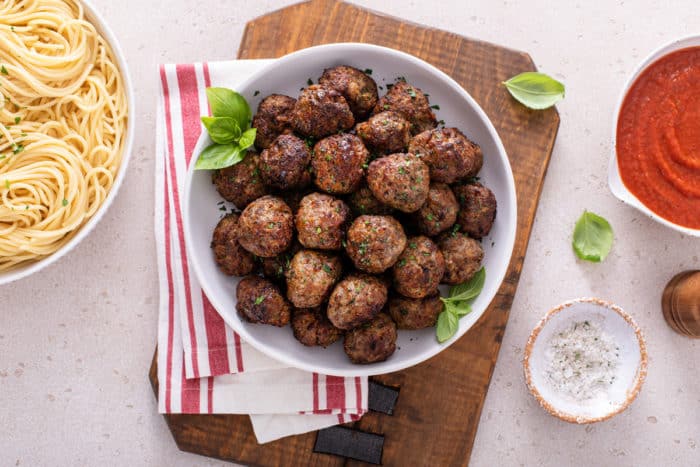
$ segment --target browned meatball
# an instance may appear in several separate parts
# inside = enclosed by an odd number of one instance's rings
[[[339,279],[342,273],[342,262],[337,256],[311,250],[301,250],[295,254],[291,261],[286,274],[287,282],[287,298],[298,308],[312,308],[320,306],[326,299],[330,293],[333,286]]]
[[[423,236],[408,238],[407,246],[393,267],[393,281],[396,291],[402,295],[411,298],[422,298],[436,292],[445,271],[445,261],[442,254],[435,243],[427,237]]]
[[[238,224],[239,216],[232,213],[222,218],[218,223],[214,230],[211,245],[215,258],[216,263],[223,272],[228,275],[242,276],[251,273],[255,266],[255,256],[241,247],[238,241]]]
[[[303,247],[326,250],[336,250],[341,248],[346,226],[350,212],[348,206],[342,201],[329,195],[318,193],[312,193],[302,199],[297,213],[295,217],[295,222],[299,240]]]
[[[382,273],[394,264],[405,247],[406,243],[406,236],[400,223],[391,216],[374,216],[362,215],[355,219],[348,230],[346,249],[348,255],[358,269],[371,273]]]
[[[392,213],[393,209],[389,206],[382,203],[376,198],[368,186],[363,186],[351,194],[348,199],[348,203],[352,211],[357,215],[369,214],[370,215],[387,215]]]
[[[436,127],[437,123],[437,119],[431,109],[428,99],[420,89],[411,85],[404,81],[400,81],[393,85],[386,95],[380,98],[374,110],[375,114],[389,110],[397,112],[403,115],[411,124],[411,133],[415,135],[429,129]]]
[[[239,163],[229,167],[219,170],[213,171],[213,181],[219,194],[225,199],[235,204],[238,209],[243,209],[251,202],[269,193],[268,189],[262,182],[259,169],[259,155],[253,152],[248,152],[245,158]]]
[[[490,232],[496,216],[497,208],[497,204],[495,196],[491,190],[478,183],[456,186],[454,190],[461,206],[458,216],[458,222],[463,232],[468,233],[471,237],[479,239],[485,237]]]
[[[367,177],[368,186],[379,201],[403,212],[413,212],[418,210],[427,199],[430,181],[428,167],[417,157],[412,154],[394,154],[373,161],[369,166]]]
[[[336,90],[341,93],[347,102],[353,114],[356,121],[364,119],[370,112],[376,104],[378,100],[378,92],[376,83],[371,77],[362,71],[353,67],[343,65],[324,70],[319,80],[319,84]]]
[[[285,190],[296,188],[301,188],[310,182],[310,176],[308,169],[311,158],[311,151],[304,141],[293,135],[287,134],[280,136],[266,149],[260,154],[260,165],[261,173],[264,183],[270,187]]]
[[[410,139],[410,124],[401,114],[390,111],[386,111],[374,115],[365,122],[357,124],[356,131],[358,135],[369,148],[378,153],[386,154],[404,152],[408,146]]]
[[[303,248],[298,242],[294,241],[290,247],[290,248],[274,257],[266,258],[261,258],[262,273],[267,278],[276,282],[283,282],[292,259],[297,252]]]
[[[312,309],[295,309],[293,315],[291,324],[295,338],[303,344],[307,346],[320,346],[325,348],[340,339],[343,334],[343,331],[335,327],[328,319],[323,311],[317,308]]]
[[[255,147],[261,150],[268,148],[279,135],[291,132],[291,114],[297,99],[288,96],[276,94],[273,94],[263,99],[259,104],[257,112],[253,118],[251,126],[257,129],[255,143]]]
[[[456,221],[459,209],[459,205],[453,192],[448,185],[440,183],[435,183],[430,185],[428,196],[426,201],[416,214],[416,218],[419,230],[424,234],[430,236],[435,236],[453,226]]]
[[[236,308],[239,314],[245,319],[250,322],[255,323],[267,324],[281,327],[289,323],[291,312],[291,307],[289,303],[282,295],[277,287],[270,281],[261,277],[251,275],[241,279],[237,287],[236,297],[237,301]]]
[[[461,233],[457,232],[453,234],[444,234],[439,241],[438,245],[443,255],[445,263],[445,272],[442,279],[443,284],[455,285],[464,283],[470,280],[480,268],[481,262],[483,260],[484,252],[479,242]]]
[[[480,171],[483,165],[483,155],[480,147],[475,143],[471,141],[459,130],[455,128],[443,128],[426,131],[415,136],[409,144],[409,152],[421,157],[430,169],[430,176],[433,181],[450,184],[462,179],[474,176]]]
[[[274,257],[286,250],[290,246],[293,235],[293,215],[291,210],[283,200],[277,197],[268,195],[258,199],[249,204],[241,214],[239,221],[239,243],[247,250],[260,257]]]
[[[302,90],[292,112],[292,125],[295,131],[305,136],[318,139],[350,128],[354,125],[354,117],[347,102],[341,93],[333,89],[318,85],[312,85]]]
[[[347,277],[337,284],[330,296],[327,311],[328,318],[334,326],[340,329],[347,330],[354,328],[373,319],[382,309],[386,303],[388,291],[386,285],[379,278],[364,274],[354,274]]]
[[[383,361],[390,357],[395,351],[397,335],[396,325],[386,313],[379,313],[372,321],[365,326],[359,327],[347,333],[344,340],[344,348],[345,352],[353,363],[363,364],[372,363]]]
[[[355,191],[359,186],[364,175],[364,168],[369,158],[369,153],[360,139],[356,136],[347,133],[330,136],[316,143],[314,147],[312,158],[312,165],[315,177],[315,185],[322,190],[334,194],[346,194]]]
[[[388,311],[391,316],[397,325],[398,329],[416,330],[431,327],[436,324],[438,316],[443,311],[443,304],[438,293],[430,296],[420,299],[414,299],[403,297],[399,295],[393,297],[389,300]]]

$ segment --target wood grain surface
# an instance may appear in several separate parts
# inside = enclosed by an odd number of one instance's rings
[[[354,428],[385,435],[382,463],[388,466],[426,465],[467,465],[470,456],[485,397],[498,354],[522,267],[540,194],[559,124],[557,110],[531,111],[515,102],[500,83],[518,73],[536,68],[527,54],[442,31],[420,26],[333,0],[314,0],[285,8],[253,20],[247,24],[237,57],[248,59],[277,57],[309,46],[335,42],[367,42],[394,48],[410,53],[438,67],[459,82],[479,103],[491,119],[505,145],[515,177],[518,201],[518,229],[512,259],[503,284],[487,311],[470,331],[457,342],[437,356],[413,368],[374,378],[381,383],[401,388],[393,416],[370,412],[354,424]],[[263,445],[257,444],[248,417],[241,415],[166,415],[166,419],[178,446],[182,450],[250,465],[326,466],[360,464],[336,456],[313,453],[316,433],[291,437]],[[153,387],[157,388],[155,358],[149,374]]]

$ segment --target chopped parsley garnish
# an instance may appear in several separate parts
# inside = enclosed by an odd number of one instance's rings
[[[13,154],[17,154],[23,151],[24,150],[24,146],[20,144],[19,145],[15,144],[13,147]]]
[[[64,207],[68,205],[68,201],[67,199],[63,199],[62,202],[62,206],[64,206]]]
[[[8,190],[10,188],[10,184],[9,180],[6,179],[5,182],[5,186]]]
[[[373,70],[368,68],[364,70],[364,73],[368,75],[372,75]]]
[[[4,65],[3,65],[1,66],[0,67],[0,73],[4,74],[2,75],[7,75],[9,74],[8,71]]]
[[[436,110],[440,110],[440,106],[436,104],[434,105],[432,105],[431,108]]]
[[[426,216],[426,218],[428,221],[432,221],[434,219],[434,215],[433,217],[432,213],[428,213]]]
[[[265,297],[266,296],[262,295],[260,296],[259,296],[255,299],[254,304],[257,305],[261,304],[265,299]]]
[[[416,94],[415,90],[412,88],[408,88],[407,93],[412,97],[410,98],[415,99],[417,95]]]
[[[15,117],[14,122],[16,123],[14,124],[19,124],[21,120],[21,118],[19,117]]]
[[[323,264],[322,267],[323,271],[330,275],[334,274],[333,273],[332,269],[327,264]]]
[[[322,233],[322,229],[320,226],[316,228],[316,234],[320,234]]]
[[[314,84],[312,79],[310,78],[308,78],[307,81],[307,85],[311,86],[312,85]]]
[[[258,90],[256,90],[253,95],[254,97],[259,95],[260,93],[260,91]]]
[[[413,249],[417,248],[417,244],[415,242],[411,242],[410,244],[409,242],[409,248]]]
[[[451,232],[451,236],[455,237],[460,228],[460,224],[457,223],[453,225]]]

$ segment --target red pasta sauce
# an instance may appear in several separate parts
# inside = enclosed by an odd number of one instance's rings
[[[625,97],[618,119],[616,145],[618,168],[624,184],[641,202],[658,215],[678,225],[696,229],[700,228],[700,47],[691,47],[668,54],[650,65],[639,75]]]

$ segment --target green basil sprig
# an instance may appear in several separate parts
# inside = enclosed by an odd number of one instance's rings
[[[609,253],[611,249],[613,241],[613,231],[611,226],[607,220],[600,216],[588,211],[584,212],[575,225],[573,236],[572,246],[577,256],[581,259],[593,262],[599,262],[605,259]]]
[[[565,97],[565,85],[544,73],[534,72],[524,72],[513,77],[503,83],[513,97],[528,108],[539,110],[549,108],[561,100]]]
[[[485,281],[486,273],[483,266],[468,282],[454,286],[450,290],[448,297],[441,297],[444,306],[443,311],[439,314],[436,327],[436,334],[438,342],[444,342],[453,336],[457,332],[459,319],[472,311],[471,304],[475,298],[479,295],[483,288]]]
[[[201,152],[195,165],[195,169],[219,169],[231,166],[243,160],[247,149],[252,146],[255,140],[256,128],[250,128],[251,110],[245,98],[233,90],[222,88],[211,87],[206,89],[207,98],[212,111],[213,116],[202,116],[201,120],[207,131],[213,143]]]

